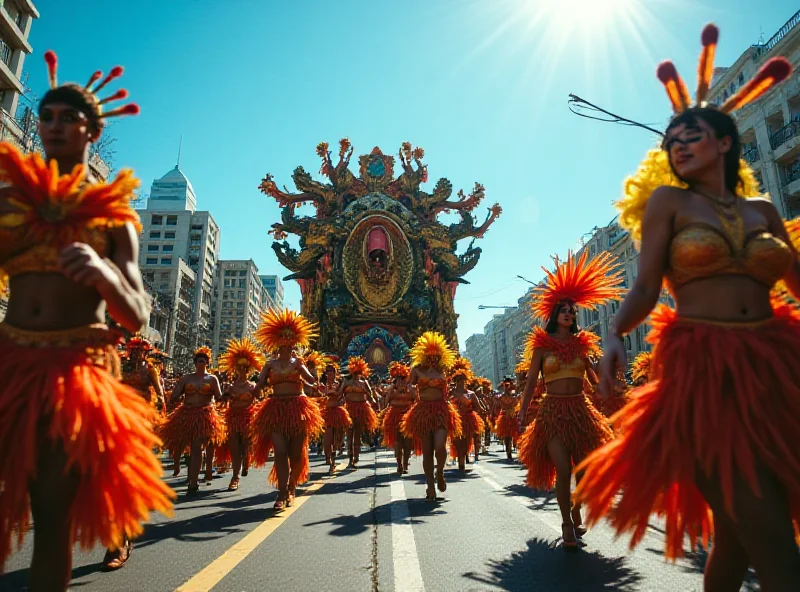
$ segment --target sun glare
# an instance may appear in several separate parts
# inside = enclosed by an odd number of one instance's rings
[[[576,30],[584,32],[601,31],[609,26],[613,26],[620,17],[626,17],[636,10],[638,0],[530,0],[526,2],[528,9],[537,21],[554,26],[561,32],[567,33]]]

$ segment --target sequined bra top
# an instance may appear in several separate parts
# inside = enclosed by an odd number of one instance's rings
[[[438,378],[430,379],[425,377],[421,377],[418,379],[417,386],[418,390],[421,391],[425,389],[440,389],[444,397],[448,392],[448,384],[446,380]]]
[[[184,389],[186,395],[188,396],[197,394],[208,395],[212,394],[212,387],[209,383],[204,383],[200,386],[191,383],[187,383]]]
[[[793,258],[792,252],[784,241],[763,229],[754,231],[745,236],[737,237],[735,232],[729,233],[705,223],[692,223],[682,228],[673,236],[669,251],[669,270],[665,277],[672,287],[679,287],[695,280],[722,275],[746,275],[770,288],[787,273]]]
[[[542,368],[545,383],[550,383],[560,379],[575,378],[583,380],[585,373],[585,361],[580,357],[575,357],[571,362],[564,362],[556,355],[549,352],[543,355]]]
[[[122,170],[111,183],[87,183],[84,165],[78,166],[69,174],[59,175],[55,161],[46,164],[39,154],[23,155],[9,144],[0,142],[0,185],[5,185],[0,192],[0,267],[11,277],[25,273],[48,272],[58,271],[58,255],[63,248],[76,241],[90,245],[102,258],[110,255],[110,230],[131,222],[140,231],[139,216],[130,206],[130,199],[139,183],[130,170]]]
[[[270,381],[273,386],[283,383],[293,383],[302,385],[303,383],[301,375],[299,371],[292,367],[285,369],[278,369],[273,367],[270,372]]]

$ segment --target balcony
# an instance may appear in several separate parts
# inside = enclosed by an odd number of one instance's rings
[[[775,159],[778,160],[787,156],[791,156],[800,151],[798,144],[798,137],[800,137],[800,121],[792,121],[772,135],[770,139],[770,144],[775,154]]]
[[[753,164],[759,161],[761,157],[757,146],[746,151],[742,154],[742,158],[749,164]]]

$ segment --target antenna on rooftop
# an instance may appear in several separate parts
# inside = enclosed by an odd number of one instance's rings
[[[180,169],[180,164],[182,145],[182,133],[180,136],[178,152],[177,157],[177,161],[176,168]]]

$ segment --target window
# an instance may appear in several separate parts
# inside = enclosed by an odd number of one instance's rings
[[[168,225],[172,226],[176,226],[177,224],[177,216],[167,216],[166,223]]]
[[[243,310],[244,308],[245,303],[240,301],[240,302],[237,303],[237,309]]]
[[[161,264],[164,265],[171,265],[172,263],[172,258],[170,257],[165,257],[161,259]]]
[[[225,277],[229,277],[234,273],[230,270],[225,270],[224,275]]]
[[[155,244],[149,244],[147,248],[148,252],[157,252],[159,249],[159,245]]]
[[[161,236],[161,232],[159,231],[151,231],[149,237],[151,239],[159,239]]]
[[[162,225],[163,223],[163,219],[161,215],[152,215],[151,220],[151,225]]]
[[[740,73],[738,77],[738,83],[740,86],[744,84],[744,73]]]
[[[173,245],[169,244],[165,244],[164,246],[163,244],[163,251],[166,252],[172,252],[173,250]]]
[[[191,225],[191,230],[198,230],[202,231],[203,230],[203,226],[201,225],[200,225],[195,224]]]
[[[247,273],[246,270],[240,270],[238,275],[241,277],[246,277]]]
[[[244,279],[240,279],[238,285],[238,287],[243,289],[244,288],[246,287],[246,280]]]
[[[165,234],[165,239],[175,239],[176,233],[173,231],[166,231]]]
[[[238,293],[238,299],[244,299],[245,297],[245,292],[241,290],[239,290]]]
[[[158,258],[156,257],[150,257],[146,258],[146,264],[149,265],[156,265],[158,262]]]

